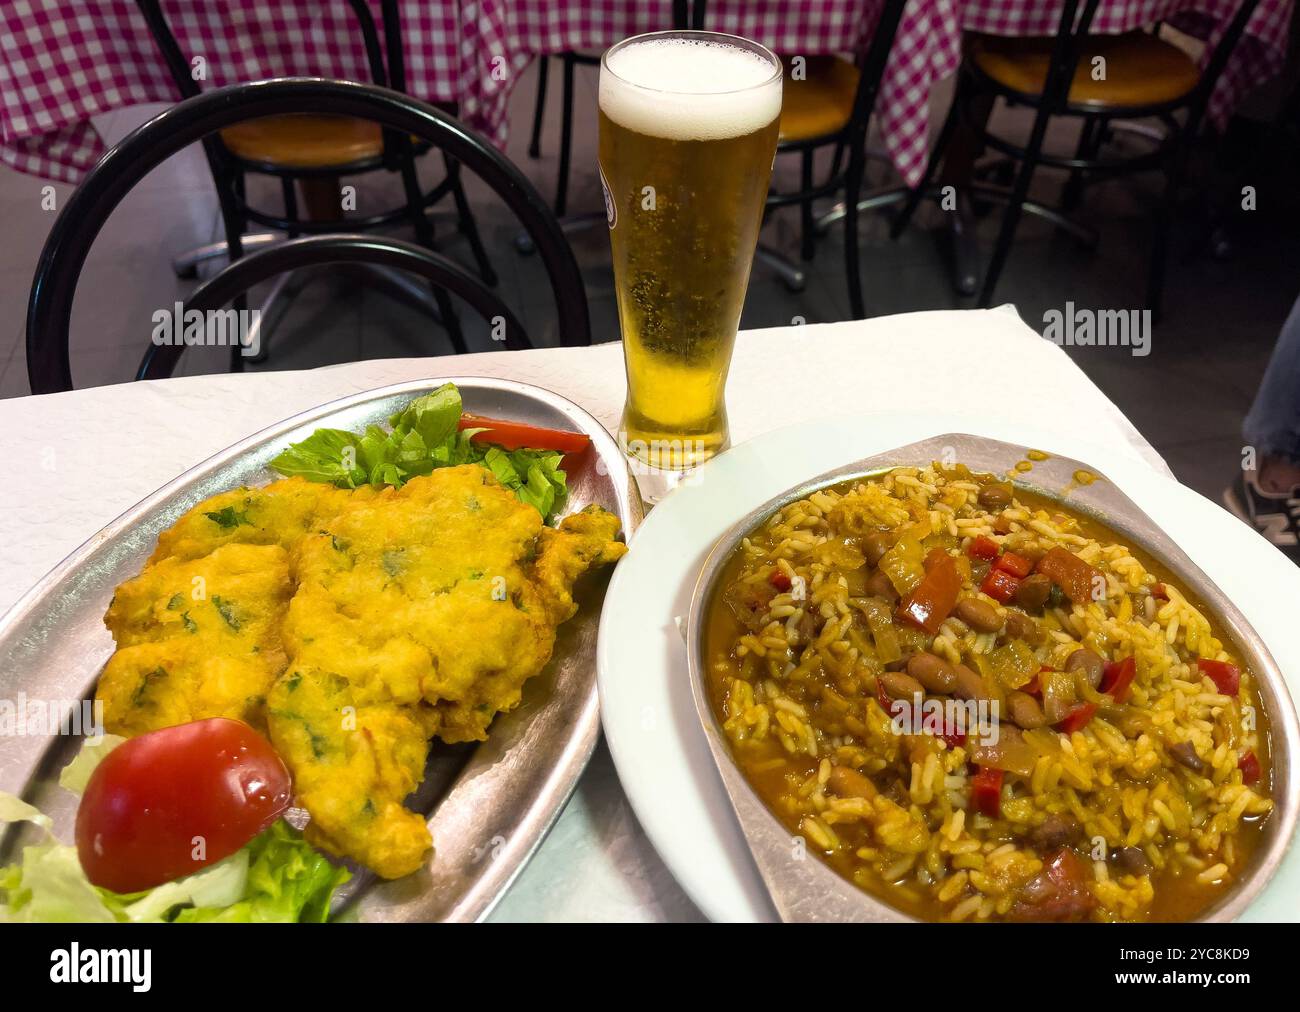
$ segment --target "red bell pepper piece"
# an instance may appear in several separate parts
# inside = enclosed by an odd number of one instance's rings
[[[1240,685],[1240,670],[1235,664],[1214,660],[1199,659],[1196,664],[1202,674],[1209,677],[1215,684],[1221,694],[1235,697],[1238,693]]]
[[[787,592],[792,588],[792,579],[783,571],[777,568],[770,576],[768,580],[769,584],[782,593]]]
[[[1124,703],[1128,698],[1136,672],[1136,665],[1134,657],[1130,656],[1120,661],[1107,664],[1104,669],[1102,678],[1099,688],[1101,692],[1111,695],[1116,703]]]
[[[981,591],[987,595],[1004,604],[1010,602],[1015,596],[1021,581],[1006,571],[994,568],[990,570],[981,585]]]
[[[971,783],[971,803],[977,811],[991,818],[998,818],[1000,814],[1000,799],[1002,783],[1004,778],[1004,771],[989,766],[980,766]]]
[[[935,555],[920,583],[898,606],[896,616],[901,620],[905,620],[933,635],[937,634],[941,625],[954,608],[961,588],[961,578],[953,558],[945,553],[940,557]]]
[[[1260,763],[1254,752],[1250,749],[1239,760],[1238,767],[1242,772],[1244,784],[1251,785],[1259,781],[1262,772]]]
[[[1060,587],[1073,604],[1085,604],[1094,600],[1094,592],[1105,587],[1104,579],[1097,570],[1063,547],[1054,547],[1041,557],[1034,570],[1047,576]]]
[[[1169,600],[1167,589],[1164,583],[1154,583],[1151,588],[1151,593],[1154,598],[1165,601]]]
[[[987,561],[991,561],[997,558],[1000,552],[1000,546],[989,537],[982,535],[973,538],[966,551],[970,557]]]
[[[1066,713],[1065,717],[1054,726],[1057,730],[1067,734],[1071,734],[1083,728],[1092,719],[1098,708],[1096,704],[1090,703],[1081,703],[1074,706]]]
[[[1014,552],[1006,552],[995,562],[995,568],[1011,574],[1013,576],[1022,579],[1030,574],[1033,568],[1030,560]]]
[[[879,704],[886,715],[892,718],[895,715],[892,708],[896,702],[886,693],[882,681],[877,677],[876,684],[876,698]]]

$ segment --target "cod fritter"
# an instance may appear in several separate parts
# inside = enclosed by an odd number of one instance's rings
[[[575,613],[572,585],[585,571],[621,557],[617,518],[594,506],[551,528],[480,465],[465,465],[414,478],[400,489],[346,491],[293,479],[219,495],[191,509],[166,533],[145,572],[121,587],[106,619],[120,645],[99,686],[109,729],[126,735],[208,716],[237,716],[266,730],[293,773],[298,800],[310,812],[309,840],[392,879],[418,869],[432,845],[425,820],[402,805],[422,780],[431,737],[450,742],[482,740],[496,714],[518,706],[524,681],[540,672],[552,654],[557,626]],[[211,592],[204,602],[190,600],[196,576]]]

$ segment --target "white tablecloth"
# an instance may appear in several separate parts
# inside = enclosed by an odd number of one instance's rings
[[[535,383],[574,400],[612,430],[616,426],[626,390],[620,345],[577,349],[547,349],[426,359],[377,360],[306,371],[191,377],[0,401],[0,456],[8,465],[0,511],[0,610],[6,609],[65,555],[130,506],[212,453],[286,416],[348,394],[414,378],[481,374]],[[734,442],[771,429],[822,417],[915,410],[1031,419],[1046,400],[1060,417],[1089,418],[1089,441],[1127,448],[1133,456],[1166,471],[1164,462],[1119,411],[1062,352],[1004,310],[917,313],[864,321],[744,332],[739,336],[727,395]],[[664,919],[697,916],[641,834],[602,747],[554,831],[493,914],[498,919],[597,920]],[[1032,398],[991,397],[1008,379],[1039,394]]]

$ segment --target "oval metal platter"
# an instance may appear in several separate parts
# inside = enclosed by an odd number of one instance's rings
[[[1006,475],[1017,485],[1100,521],[1130,544],[1137,545],[1175,574],[1213,613],[1256,675],[1261,698],[1270,719],[1274,812],[1257,851],[1233,890],[1200,914],[1199,921],[1229,921],[1239,915],[1272,877],[1293,839],[1300,814],[1300,779],[1293,770],[1300,752],[1300,724],[1284,678],[1268,648],[1235,605],[1144,511],[1108,479],[1085,463],[1056,455],[1035,463],[1027,474],[1014,469],[1026,448],[983,437],[952,432],[862,459],[805,481],[761,505],[735,524],[716,544],[704,564],[692,596],[686,634],[691,687],[697,713],[736,816],[762,878],[783,921],[909,921],[914,919],[861,889],[820,860],[804,860],[802,850],[792,847],[791,833],[773,814],[739,769],[714,712],[705,676],[704,637],[708,608],[723,567],[741,540],[781,509],[821,489],[850,479],[876,476],[900,466],[922,466],[936,460],[956,460],[975,471]],[[1076,477],[1082,471],[1089,475],[1089,484],[1081,484]]]
[[[284,448],[322,426],[355,430],[384,421],[408,402],[450,380],[461,390],[466,412],[587,433],[593,447],[567,462],[570,512],[595,502],[620,517],[624,539],[630,539],[644,515],[637,487],[616,442],[592,415],[560,396],[526,384],[492,378],[454,377],[393,385],[330,402],[258,432],[191,469],[116,519],[75,551],[0,618],[0,698],[58,700],[65,712],[92,695],[102,667],[114,649],[102,619],[117,586],[140,571],[159,534],[195,503],[229,488],[262,485],[279,477],[266,466]],[[580,612],[559,629],[553,657],[542,673],[526,684],[521,705],[492,723],[487,741],[471,746],[433,745],[423,784],[407,804],[427,815],[436,850],[423,871],[387,883],[358,868],[336,901],[336,914],[365,921],[470,921],[484,918],[533,854],[564,807],[590,757],[600,731],[595,672],[595,640],[606,575],[592,575],[574,589]],[[58,774],[81,745],[77,736],[31,737],[0,737],[0,790],[21,795],[53,816],[58,838],[71,841],[76,799],[57,785]],[[0,865],[9,860],[33,831],[20,825],[0,839]]]

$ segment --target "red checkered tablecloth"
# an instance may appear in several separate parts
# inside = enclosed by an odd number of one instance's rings
[[[0,5],[0,159],[24,172],[76,183],[102,153],[103,145],[88,118],[126,105],[173,100],[177,95],[133,0],[1,0]],[[670,27],[672,3],[665,0],[398,0],[409,92],[427,100],[458,103],[465,122],[504,144],[508,93],[535,56],[569,50],[600,50],[629,35]],[[206,59],[207,87],[288,74],[369,80],[364,50],[349,4],[340,0],[164,0],[163,6],[184,53]],[[878,124],[893,161],[908,182],[917,182],[927,159],[928,97],[933,82],[956,72],[964,29],[1008,35],[1052,34],[1061,8],[1060,0],[910,0],[877,99]],[[708,27],[753,38],[784,54],[850,53],[861,46],[875,20],[881,0],[710,0]],[[1210,117],[1220,124],[1243,94],[1281,69],[1294,0],[1262,0],[1212,99]],[[1103,0],[1093,30],[1104,33],[1124,32],[1164,19],[1214,43],[1236,8],[1237,0]],[[369,0],[377,19],[379,0]]]

